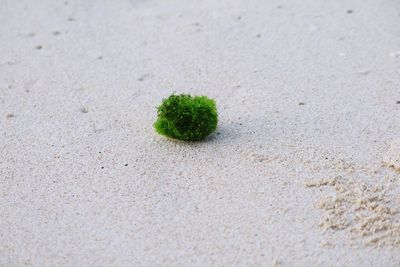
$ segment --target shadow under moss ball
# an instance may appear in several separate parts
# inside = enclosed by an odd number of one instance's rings
[[[174,95],[174,94],[163,100],[157,111],[158,117],[154,125],[155,129],[159,134],[172,138],[187,141],[198,141],[203,139],[216,129],[218,120],[218,116],[215,101],[205,96],[192,96],[183,94],[179,95]]]

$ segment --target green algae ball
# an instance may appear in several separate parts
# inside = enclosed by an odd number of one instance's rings
[[[205,96],[192,96],[184,94],[176,95],[174,94],[163,100],[157,111],[158,117],[154,125],[155,130],[160,134],[172,138],[187,141],[198,141],[203,139],[214,131],[217,127],[218,117],[215,101]]]

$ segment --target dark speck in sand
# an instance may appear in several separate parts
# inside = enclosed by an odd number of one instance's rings
[[[37,50],[40,50],[44,47],[41,45],[39,45],[35,47]]]
[[[6,118],[14,118],[15,116],[15,114],[10,114],[12,113],[8,114],[7,113]]]
[[[53,35],[57,36],[61,34],[61,32],[59,31],[55,31],[54,30]]]
[[[353,12],[353,10],[349,10],[351,9],[347,10],[347,14],[352,14]]]
[[[306,104],[303,102],[299,102],[299,106],[302,106]]]
[[[141,76],[137,79],[137,80],[141,82],[153,77],[153,75],[151,74],[145,74]]]
[[[396,103],[396,104],[400,104],[400,100],[399,99]]]
[[[82,113],[88,113],[89,111],[87,107],[81,107],[80,110]]]

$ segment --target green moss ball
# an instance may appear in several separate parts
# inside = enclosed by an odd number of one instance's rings
[[[198,141],[203,139],[216,129],[218,120],[218,116],[215,101],[205,96],[192,96],[183,94],[177,95],[174,94],[163,100],[157,111],[158,117],[154,125],[155,130],[160,134],[172,138],[187,141]]]

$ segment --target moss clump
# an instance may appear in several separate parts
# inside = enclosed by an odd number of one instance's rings
[[[218,120],[218,116],[215,101],[205,96],[192,96],[183,94],[179,95],[175,95],[173,94],[162,101],[162,103],[158,108],[158,118],[154,125],[156,131],[160,134],[168,137],[186,141],[198,141],[203,139],[216,129]]]

